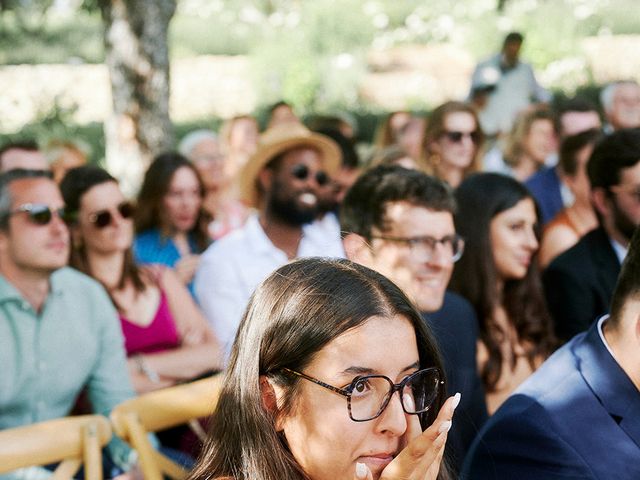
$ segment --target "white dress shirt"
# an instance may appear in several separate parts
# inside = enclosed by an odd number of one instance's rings
[[[243,227],[232,232],[209,247],[202,256],[195,277],[195,293],[201,307],[216,335],[223,345],[228,358],[236,332],[249,299],[255,288],[275,270],[289,261],[285,253],[273,245],[260,225],[257,213],[249,218]],[[303,227],[303,233],[296,257],[322,256],[344,258],[344,251],[339,236],[327,234],[324,228],[313,223]]]

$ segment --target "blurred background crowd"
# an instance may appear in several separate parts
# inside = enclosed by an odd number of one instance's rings
[[[0,429],[30,423],[98,405],[104,413],[126,397],[167,387],[224,369],[245,308],[255,287],[280,265],[304,256],[345,257],[386,274],[411,297],[432,329],[444,357],[450,393],[462,392],[459,426],[451,432],[448,455],[457,471],[481,426],[552,353],[608,312],[615,282],[640,218],[640,87],[633,72],[622,69],[598,86],[589,81],[587,65],[568,62],[575,38],[566,29],[612,32],[595,2],[560,2],[579,20],[560,30],[556,14],[534,34],[522,16],[548,15],[556,3],[511,0],[483,7],[460,2],[449,12],[424,11],[417,7],[404,17],[404,31],[414,40],[447,40],[454,46],[468,30],[491,46],[467,72],[463,87],[440,85],[431,96],[428,80],[417,90],[399,77],[384,88],[417,95],[414,100],[365,115],[358,105],[366,91],[351,84],[360,61],[355,53],[333,54],[334,45],[325,45],[326,58],[311,56],[308,44],[264,44],[262,60],[281,69],[276,77],[261,76],[260,88],[240,89],[223,118],[183,123],[174,129],[169,120],[167,29],[177,5],[164,1],[146,23],[165,21],[164,46],[152,45],[145,26],[128,45],[142,45],[137,53],[123,51],[118,9],[110,2],[93,2],[80,12],[74,2],[52,2],[39,21],[33,17],[39,2],[2,2],[2,23],[15,29],[50,28],[56,10],[73,9],[80,19],[95,19],[95,9],[101,9],[114,108],[105,121],[105,142],[75,123],[84,106],[59,103],[30,125],[3,119],[0,147],[0,304],[4,306],[0,357],[17,372],[0,380]],[[103,372],[100,388],[88,381],[96,372],[69,372],[77,378],[58,390],[55,402],[29,400],[46,386],[46,380],[35,380],[17,366],[29,357],[29,368],[40,369],[39,357],[66,365],[70,358],[19,344],[32,334],[46,343],[64,340],[62,318],[80,316],[78,304],[90,299],[103,307],[100,313],[120,320],[117,332],[107,326],[109,319],[96,320],[112,343],[96,349],[96,362],[118,380]],[[267,10],[224,7],[221,2],[183,2],[179,6],[181,14],[207,8],[215,18],[202,42],[210,42],[229,16],[249,26],[267,17],[274,32],[297,29],[303,15],[322,17],[319,7],[299,6],[284,14],[288,2],[269,2]],[[354,2],[380,34],[352,29],[353,36],[382,45],[402,33],[395,23],[405,7],[373,2]],[[193,455],[193,440],[183,431],[159,438],[163,445]],[[59,320],[56,335],[24,329],[28,316]],[[490,19],[494,14],[504,28],[488,32],[488,25],[461,26],[457,18]],[[224,37],[246,46],[254,32],[237,30]],[[23,108],[25,102],[0,102],[3,117]],[[114,348],[122,338],[125,350],[106,359],[100,348]],[[213,80],[198,77],[197,83],[213,91],[221,87]],[[330,23],[316,38],[325,40],[338,25]],[[83,292],[80,299],[67,299],[56,291]],[[0,66],[0,78],[22,73]],[[554,68],[565,71],[559,81],[550,80]],[[344,3],[328,2],[327,8],[348,9]],[[133,25],[140,11],[123,14]],[[6,62],[18,54],[3,47]],[[382,88],[370,77],[366,89]],[[77,400],[77,393],[88,390],[88,399]],[[86,341],[97,334],[80,329]],[[92,55],[91,45],[77,45]],[[34,225],[48,230],[30,233]]]

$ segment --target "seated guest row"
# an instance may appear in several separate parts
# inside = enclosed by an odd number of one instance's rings
[[[16,169],[2,177],[4,184],[5,255],[0,260],[1,279],[18,292],[7,297],[38,319],[48,313],[58,274],[62,273],[71,244],[71,264],[102,283],[114,308],[105,311],[111,322],[119,313],[118,348],[129,354],[128,371],[112,366],[128,379],[117,388],[131,395],[130,382],[140,392],[173,384],[223,368],[252,292],[276,268],[303,256],[346,257],[390,277],[415,302],[444,356],[445,392],[462,394],[446,450],[447,464],[440,472],[456,473],[481,425],[557,347],[555,334],[564,342],[608,311],[611,293],[633,231],[640,222],[639,173],[640,130],[621,130],[599,140],[593,131],[567,138],[563,170],[570,156],[578,169],[585,164],[591,187],[591,198],[600,226],[546,266],[543,289],[537,269],[541,219],[533,195],[515,179],[492,173],[461,173],[456,190],[418,169],[382,166],[368,170],[350,187],[337,214],[339,189],[333,179],[347,173],[340,148],[327,136],[311,132],[296,121],[268,129],[241,170],[239,192],[247,205],[256,209],[244,225],[208,246],[210,219],[201,213],[206,191],[198,169],[178,153],[159,155],[147,172],[135,212],[109,173],[95,167],[73,168],[61,182],[65,209],[53,182],[41,173]],[[455,148],[477,154],[473,131],[462,133],[460,141],[441,132],[432,156],[453,154]],[[75,374],[74,387],[56,402],[68,414],[80,387],[86,385],[91,403],[96,407],[91,389],[91,371]],[[41,238],[44,261],[19,243],[13,233],[26,226]],[[116,441],[111,457],[121,469],[135,464],[135,456]],[[21,406],[31,417],[38,408],[50,412],[44,399]],[[12,341],[5,360],[17,365],[22,352]],[[136,244],[137,264],[132,250],[134,220],[140,231]],[[7,311],[3,323],[16,318],[16,311]],[[74,335],[66,327],[58,326],[63,335]],[[463,118],[444,115],[444,123]],[[34,368],[42,369],[45,364],[34,360]],[[32,196],[22,200],[23,190]],[[42,357],[37,347],[32,356]],[[552,315],[547,314],[545,295]]]

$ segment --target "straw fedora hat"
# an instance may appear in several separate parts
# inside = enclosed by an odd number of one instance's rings
[[[301,147],[310,147],[320,152],[323,162],[324,170],[331,176],[337,172],[341,163],[342,154],[337,144],[327,136],[312,132],[303,125],[296,122],[290,122],[267,129],[260,137],[256,153],[249,159],[240,173],[240,194],[243,201],[249,206],[255,207],[258,205],[259,195],[257,180],[259,174],[266,165],[273,159],[284,152]]]

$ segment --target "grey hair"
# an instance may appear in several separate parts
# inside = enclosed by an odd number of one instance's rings
[[[606,114],[611,111],[613,104],[615,93],[618,87],[622,85],[633,85],[638,86],[638,83],[634,80],[624,80],[610,83],[600,91],[600,102],[603,109]]]
[[[52,179],[52,173],[47,170],[12,169],[0,175],[0,230],[6,230],[8,226],[8,221],[12,206],[12,201],[13,201],[9,187],[11,183],[17,180],[32,178],[41,178]]]
[[[199,129],[201,130],[196,130],[189,133],[183,137],[178,146],[179,153],[191,160],[192,151],[201,141],[206,140],[211,140],[218,141],[218,135],[214,132],[210,130],[204,129]]]

